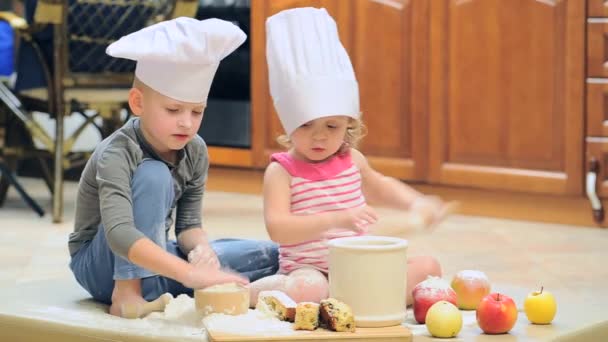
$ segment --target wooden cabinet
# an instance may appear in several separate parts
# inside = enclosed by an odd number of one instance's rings
[[[608,1],[604,0],[587,0],[587,15],[590,17],[608,17]]]
[[[353,2],[355,20],[351,24],[353,40],[351,57],[359,84],[361,107],[364,122],[368,129],[368,134],[364,139],[360,148],[374,167],[385,174],[403,179],[424,180],[426,176],[428,127],[427,123],[428,101],[428,89],[424,86],[428,77],[428,0],[408,1],[382,1],[358,0]]]
[[[608,2],[599,0],[588,0],[586,47],[587,76],[586,83],[586,169],[585,186],[587,195],[590,200],[596,222],[602,222],[604,218],[604,209],[600,199],[608,199],[608,66]]]
[[[253,165],[264,168],[271,153],[281,148],[274,141],[282,131],[269,95],[265,54],[265,21],[268,16],[288,8],[310,6],[327,8],[338,24],[341,38],[353,63],[359,83],[363,118],[369,131],[360,148],[378,171],[397,178],[439,184],[551,194],[582,194],[584,153],[585,47],[585,10],[606,11],[603,4],[573,0],[556,1],[516,0],[440,0],[252,1],[252,57]]]
[[[452,1],[431,1],[430,74],[429,179],[434,183],[529,192],[564,194],[580,194],[582,189],[584,48],[584,29],[585,3],[581,1],[543,1],[523,0],[515,1],[483,0]]]

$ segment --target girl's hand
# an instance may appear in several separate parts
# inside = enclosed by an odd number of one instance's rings
[[[188,262],[197,267],[204,266],[209,266],[216,269],[220,269],[220,264],[217,255],[209,245],[204,246],[202,245],[198,245],[188,253]]]
[[[438,196],[420,196],[414,200],[410,208],[411,211],[420,216],[423,222],[426,227],[432,227],[441,222],[447,216],[455,211],[458,204],[455,202],[444,203]]]
[[[338,227],[352,230],[356,232],[361,232],[365,231],[367,226],[374,224],[378,220],[378,216],[373,208],[367,205],[356,208],[347,209],[339,211],[336,211],[336,227]]]

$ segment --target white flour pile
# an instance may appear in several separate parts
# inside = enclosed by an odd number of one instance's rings
[[[170,301],[167,305],[164,312],[154,312],[142,319],[145,320],[160,320],[169,322],[188,327],[202,329],[203,327],[201,314],[197,313],[195,306],[194,299],[184,294],[182,294]]]
[[[235,316],[220,314],[212,314],[204,318],[206,326],[211,330],[218,332],[222,332],[234,334],[249,335],[271,336],[284,335],[290,335],[303,332],[295,331],[291,323],[279,320],[264,313],[259,311],[250,309],[247,314]]]

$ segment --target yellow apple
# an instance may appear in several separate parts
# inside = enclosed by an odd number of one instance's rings
[[[426,326],[430,334],[435,337],[444,338],[455,337],[460,331],[462,327],[462,314],[455,305],[447,301],[442,300],[437,302],[431,306],[427,312],[425,320],[426,322]]]
[[[553,319],[557,311],[557,305],[554,297],[549,291],[543,291],[543,287],[541,287],[540,291],[534,291],[527,296],[524,302],[524,312],[531,323],[538,324],[549,324]]]

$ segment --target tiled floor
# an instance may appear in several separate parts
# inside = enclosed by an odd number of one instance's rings
[[[558,303],[558,314],[552,326],[531,326],[522,311],[515,329],[509,335],[495,336],[482,335],[475,323],[474,312],[465,312],[465,325],[460,335],[460,340],[528,340],[547,339],[601,322],[608,322],[608,267],[608,230],[586,227],[536,223],[454,215],[432,233],[426,233],[413,228],[406,229],[406,236],[410,241],[409,255],[433,254],[442,263],[446,280],[461,269],[480,269],[488,275],[495,290],[512,296],[520,308],[526,294],[542,285],[555,293]],[[72,229],[76,182],[67,182],[65,194],[65,221],[61,224],[52,224],[50,214],[39,219],[12,190],[4,207],[0,209],[0,287],[4,295],[0,302],[0,314],[15,309],[21,299],[8,295],[22,289],[35,292],[38,285],[41,293],[31,293],[32,298],[48,298],[48,304],[43,300],[37,303],[42,309],[46,305],[61,305],[57,302],[67,295],[50,284],[71,284],[63,290],[77,288],[68,270],[67,235]],[[211,185],[204,201],[204,223],[212,237],[227,237],[262,238],[267,237],[263,227],[262,204],[259,196],[255,194],[221,192],[216,190],[235,189],[234,184],[226,186],[219,180]],[[26,186],[45,208],[50,209],[50,197],[41,180],[24,179]],[[408,220],[407,215],[383,210],[380,224],[387,229],[403,228]],[[425,327],[410,325],[418,340],[427,340]],[[87,311],[87,304],[73,302],[70,307],[82,307]],[[65,316],[67,326],[78,319]],[[213,177],[221,177],[223,171],[216,171]],[[48,289],[40,285],[49,283]]]

